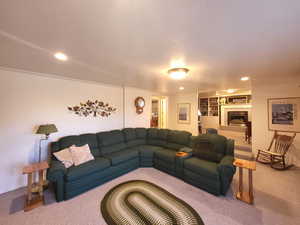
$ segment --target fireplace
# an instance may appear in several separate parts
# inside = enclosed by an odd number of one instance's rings
[[[244,126],[247,121],[248,123],[248,111],[230,111],[229,110],[227,119],[228,125],[240,126]]]

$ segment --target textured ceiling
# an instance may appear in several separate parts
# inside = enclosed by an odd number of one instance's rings
[[[78,79],[91,80],[112,84],[133,86],[168,94],[179,92],[178,87],[183,86],[187,92],[199,90],[204,91],[232,88],[250,88],[251,82],[242,82],[238,79],[244,75],[249,75],[254,80],[266,81],[279,79],[284,76],[293,79],[300,76],[300,0],[254,0],[250,1],[236,0],[136,0],[59,0],[46,1],[26,0],[2,0],[0,4],[0,66],[37,72],[55,74]],[[188,78],[180,81],[170,80],[166,73],[172,60],[183,59],[190,71]],[[53,52],[64,51],[71,59],[66,62],[59,62],[53,58]]]

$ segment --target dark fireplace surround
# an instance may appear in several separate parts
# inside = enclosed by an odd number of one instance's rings
[[[227,121],[229,126],[232,125],[237,126],[241,126],[245,125],[246,122],[248,122],[248,111],[229,111],[228,114]]]

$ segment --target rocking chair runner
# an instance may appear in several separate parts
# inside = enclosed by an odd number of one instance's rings
[[[289,149],[296,135],[296,133],[293,134],[293,136],[281,135],[278,134],[278,131],[275,131],[273,138],[268,149],[266,150],[258,150],[258,153],[256,159],[258,162],[270,164],[272,168],[276,169],[280,169],[282,170],[287,168],[285,160],[285,156]],[[274,143],[274,148],[273,146]]]

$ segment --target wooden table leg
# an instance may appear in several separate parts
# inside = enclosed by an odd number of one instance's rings
[[[243,168],[240,167],[239,170],[239,194],[242,199],[243,196]]]
[[[42,196],[43,196],[43,182],[44,184],[43,179],[43,170],[40,170],[39,173],[39,195]]]
[[[33,179],[32,181],[33,175],[32,173],[28,173],[27,179],[28,177],[28,182],[27,186],[28,184],[27,191],[27,200],[29,203],[32,199],[32,187]]]
[[[254,197],[253,194],[253,183],[252,170],[249,169],[248,172],[249,170],[249,199],[251,205],[253,202]]]

